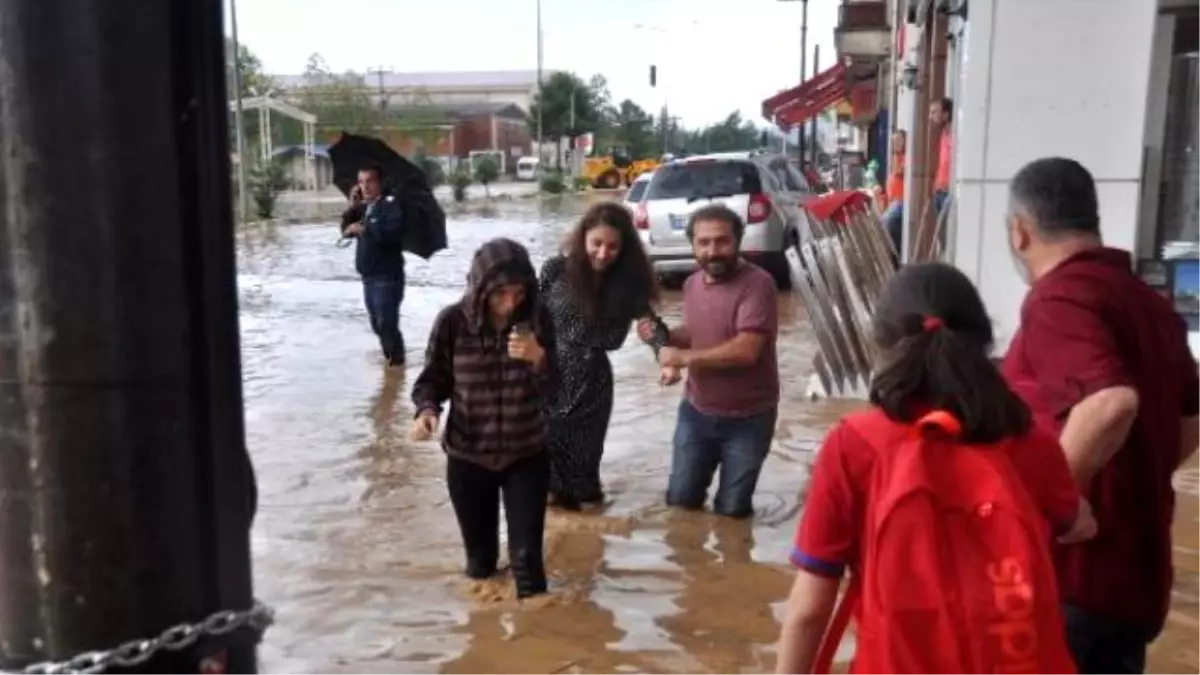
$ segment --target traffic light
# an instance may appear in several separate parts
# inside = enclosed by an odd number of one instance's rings
[[[649,74],[649,82],[651,87],[656,87],[657,75],[657,70],[655,65],[650,65]]]

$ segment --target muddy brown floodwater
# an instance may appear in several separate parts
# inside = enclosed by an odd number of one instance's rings
[[[504,235],[525,243],[539,260],[554,250],[579,205],[538,208],[528,201],[513,201],[493,212],[452,215],[448,233],[453,247],[427,262],[409,258],[407,295],[402,312],[410,366],[403,372],[385,372],[365,320],[351,249],[337,249],[333,225],[296,225],[243,232],[238,245],[247,433],[260,484],[260,508],[253,535],[257,594],[277,609],[278,619],[260,650],[268,672],[770,672],[779,617],[791,580],[785,560],[816,444],[826,427],[855,404],[803,401],[814,346],[802,313],[790,296],[781,295],[780,359],[784,388],[776,439],[759,488],[752,523],[669,511],[662,504],[679,388],[661,389],[651,353],[633,337],[613,356],[617,396],[602,470],[610,502],[600,511],[581,514],[549,514],[545,548],[553,592],[541,600],[517,605],[507,582],[468,583],[461,575],[462,553],[444,482],[444,457],[436,443],[410,443],[404,436],[413,412],[408,396],[434,315],[461,294],[471,252],[487,238]],[[1179,580],[1169,633],[1152,651],[1151,671],[1196,672],[1196,468],[1181,476]],[[669,319],[678,319],[678,295],[671,294],[663,310]]]

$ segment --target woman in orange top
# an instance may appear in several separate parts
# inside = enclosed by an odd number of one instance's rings
[[[906,134],[904,130],[897,129],[892,134],[892,155],[887,183],[887,200],[888,206],[881,217],[881,221],[888,233],[893,243],[895,251],[899,254],[902,245],[903,208],[904,186],[904,175],[906,151]],[[898,255],[897,263],[901,260]]]

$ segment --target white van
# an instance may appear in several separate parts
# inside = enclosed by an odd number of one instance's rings
[[[535,181],[537,177],[539,161],[536,157],[527,157],[520,158],[517,162],[516,171],[516,178],[520,181]]]

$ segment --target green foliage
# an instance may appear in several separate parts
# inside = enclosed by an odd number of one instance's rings
[[[472,182],[472,176],[465,167],[461,167],[453,174],[451,182],[454,201],[462,204],[466,199],[466,189]]]
[[[672,147],[672,151],[684,150],[694,153],[724,152],[755,149],[761,146],[761,130],[750,121],[742,118],[739,112],[734,111],[723,121],[695,131],[685,131],[676,140],[681,145]]]
[[[611,110],[610,121],[611,137],[603,139],[607,142],[598,147],[608,147],[612,145],[622,145],[628,148],[631,155],[635,158],[651,157],[660,154],[661,143],[656,139],[655,122],[652,116],[630,99],[626,99]]]
[[[541,191],[546,193],[557,194],[563,193],[566,189],[566,185],[563,173],[559,171],[547,171],[542,176],[539,186]]]
[[[528,124],[532,134],[537,135],[538,110],[542,111],[543,137],[552,141],[599,130],[603,122],[602,108],[605,102],[606,88],[598,91],[592,87],[603,84],[603,78],[594,78],[590,84],[584,82],[575,74],[567,72],[556,72],[550,76],[542,86],[542,91],[534,96],[531,106]]]
[[[490,197],[489,184],[495,182],[499,177],[499,167],[497,163],[493,158],[485,156],[476,162],[474,172],[475,180],[484,186],[486,195]]]
[[[256,214],[263,219],[269,219],[273,217],[278,196],[288,185],[286,174],[283,166],[275,162],[271,162],[263,165],[252,167],[247,174],[247,183],[255,206]]]
[[[537,111],[543,105],[543,135],[549,142],[590,132],[596,134],[595,145],[600,150],[616,146],[626,147],[634,158],[658,157],[665,152],[705,153],[755,149],[761,145],[761,131],[752,121],[744,120],[736,110],[721,122],[699,129],[684,129],[665,107],[655,117],[629,98],[614,104],[604,77],[598,74],[585,83],[579,76],[568,72],[559,72],[550,76],[543,86],[541,95],[534,97],[529,124],[532,132],[536,133]],[[570,125],[572,100],[574,100],[575,126]]]
[[[238,46],[236,63],[234,57],[234,45],[231,39],[226,36],[225,40],[228,96],[233,101],[235,88],[234,68],[237,67],[241,78],[241,94],[243,98],[276,95],[279,90],[272,79],[264,73],[261,61],[250,49],[243,44]]]
[[[591,187],[591,181],[587,178],[583,176],[578,176],[574,178],[572,187],[577,192],[585,191]]]
[[[431,188],[435,188],[445,183],[446,179],[445,173],[440,162],[428,156],[423,147],[415,152],[412,160],[425,174],[428,182]]]
[[[303,78],[303,84],[298,94],[298,106],[318,118],[318,128],[334,133],[342,131],[367,134],[379,129],[381,118],[379,107],[372,102],[366,81],[362,76],[351,72],[340,74],[333,73],[324,58],[315,52],[309,58]]]

